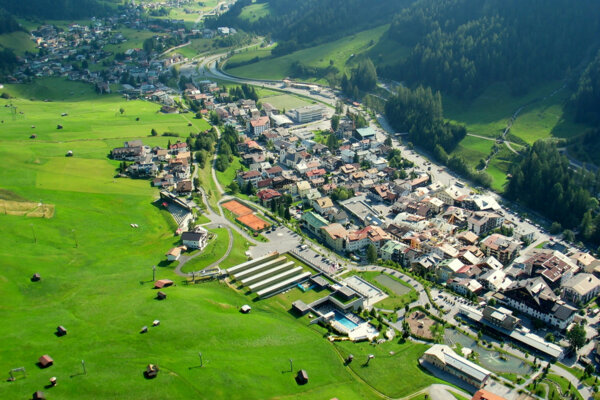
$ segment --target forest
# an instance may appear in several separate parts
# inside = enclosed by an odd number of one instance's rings
[[[413,90],[401,86],[396,93],[388,99],[385,108],[386,117],[394,129],[398,132],[407,132],[412,142],[432,152],[439,144],[448,154],[466,134],[466,130],[464,126],[444,121],[441,96],[440,92],[433,93],[430,88],[419,87]]]
[[[595,1],[574,2],[567,0],[418,0],[395,16],[388,32],[388,38],[411,49],[409,56],[396,64],[379,70],[380,75],[424,85],[464,98],[470,98],[480,93],[490,84],[503,81],[509,84],[514,95],[524,94],[535,85],[546,81],[564,78],[569,70],[576,69],[588,54],[590,46],[597,46],[593,39],[600,37],[600,8]]]
[[[29,0],[25,1],[7,0],[0,0],[0,7],[15,15],[25,17],[37,17],[43,19],[53,19],[57,20],[64,19],[75,19],[94,16],[102,16],[107,14],[113,8],[105,3],[111,2],[111,0],[102,2],[97,0]],[[118,0],[112,0],[115,5],[123,3]]]
[[[549,219],[559,224],[562,228],[574,230],[578,230],[581,239],[600,244],[600,216],[598,212],[598,202],[592,194],[600,192],[600,174],[594,174],[583,169],[574,170],[570,168],[567,158],[559,153],[554,144],[544,141],[538,141],[529,150],[525,157],[517,164],[513,165],[511,172],[512,176],[505,192],[506,197],[538,211]]]
[[[596,55],[595,59],[589,64],[578,80],[575,92],[570,100],[569,105],[573,109],[575,117],[578,122],[582,122],[600,126],[600,50]]]

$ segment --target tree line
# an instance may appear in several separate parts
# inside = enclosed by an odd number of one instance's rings
[[[600,127],[600,50],[592,62],[587,67],[581,75],[577,83],[575,91],[570,100],[568,105],[573,110],[576,121],[592,124]]]
[[[580,238],[585,241],[590,241],[600,245],[600,217],[598,206],[598,200],[592,195],[600,192],[600,173],[594,174],[583,169],[573,170],[569,165],[568,159],[559,153],[555,145],[545,141],[537,141],[518,164],[513,165],[511,172],[512,177],[507,186],[505,193],[506,197],[512,200],[517,201],[539,212],[548,218],[558,223],[560,227],[579,231]]]

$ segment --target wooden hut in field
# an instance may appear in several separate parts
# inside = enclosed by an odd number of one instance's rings
[[[161,291],[160,290],[157,294],[157,298],[158,300],[162,300],[166,299],[167,296],[166,293],[165,293]]]
[[[307,383],[308,383],[308,376],[306,371],[304,370],[299,370],[295,379],[296,379],[296,381],[299,385],[303,385]]]
[[[45,394],[41,391],[37,391],[33,393],[32,399],[35,400],[46,400],[46,398]]]
[[[41,275],[39,273],[35,273],[31,278],[32,283],[33,282],[36,282],[41,280]]]
[[[57,336],[63,336],[67,335],[67,329],[62,326],[58,326],[57,329],[57,333],[56,331]]]
[[[44,355],[39,358],[39,364],[42,368],[46,368],[53,365],[53,359],[48,355]]]
[[[164,287],[168,287],[173,285],[173,281],[166,279],[162,279],[155,282],[154,288],[160,289]]]

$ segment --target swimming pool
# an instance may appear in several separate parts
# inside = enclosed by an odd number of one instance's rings
[[[357,324],[344,316],[344,315],[336,311],[334,311],[334,319],[345,327],[350,330],[352,330],[357,327],[358,327],[358,324]]]

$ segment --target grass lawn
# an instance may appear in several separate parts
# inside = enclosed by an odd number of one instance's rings
[[[492,148],[495,143],[494,141],[471,136],[466,136],[458,145],[452,153],[452,155],[458,155],[463,156],[468,163],[474,167],[478,164],[480,159],[485,159],[490,153]]]
[[[243,8],[239,16],[240,19],[245,20],[249,22],[254,22],[261,18],[270,14],[269,3],[254,3]]]
[[[226,170],[222,172],[217,170],[216,169],[216,173],[217,179],[223,190],[228,191],[227,186],[230,185],[235,178],[238,170],[244,169],[242,165],[239,157],[234,157],[233,161]]]
[[[463,396],[456,393],[452,392],[449,391],[450,394],[458,400],[471,400]]]
[[[234,237],[234,243],[229,256],[218,266],[222,269],[226,269],[242,263],[249,260],[247,256],[246,257],[246,252],[250,246],[250,243],[241,235],[236,231],[232,228],[233,239]]]
[[[564,377],[552,374],[547,374],[546,378],[555,383],[561,388],[562,393],[566,393],[570,392],[575,394],[575,399],[583,400],[582,396],[579,393],[576,388],[572,387],[569,390],[570,385],[569,381]],[[549,399],[553,399],[551,392],[555,390],[554,386],[550,385]],[[562,397],[557,395],[557,399]]]
[[[208,198],[209,205],[213,211],[218,212],[218,207],[217,205],[221,197],[221,196],[213,180],[211,171],[212,169],[212,155],[211,159],[206,161],[204,168],[198,168],[198,178],[199,178],[201,187],[205,190]]]
[[[534,394],[542,398],[546,398],[546,394],[548,389],[547,385],[542,383],[537,384],[535,388],[532,382],[525,388]]]
[[[183,272],[199,271],[207,267],[224,256],[227,250],[229,242],[228,230],[224,228],[217,228],[208,230],[214,235],[200,255],[187,262],[182,269]]]
[[[25,52],[36,52],[36,48],[35,44],[31,39],[31,35],[25,32],[21,31],[6,33],[0,35],[0,48],[9,48],[13,50],[16,55],[24,55]]]
[[[340,71],[350,70],[354,65],[354,61],[362,53],[368,53],[375,48],[378,41],[388,29],[388,25],[383,25],[376,28],[364,31],[327,43],[294,52],[280,57],[261,60],[255,63],[233,68],[227,70],[230,74],[251,78],[274,79],[282,79],[289,75],[291,63],[299,61],[309,66],[318,67],[328,67],[333,60],[333,65]],[[263,53],[258,53],[250,57],[244,56],[249,58],[231,58],[232,63],[263,55]]]
[[[418,358],[431,346],[408,341],[402,344],[395,342],[387,342],[380,345],[374,346],[366,342],[357,343],[343,342],[338,342],[334,344],[344,359],[350,354],[354,354],[354,360],[349,366],[355,373],[379,391],[393,398],[403,397],[420,390],[434,383],[445,383],[421,368],[418,363]],[[375,358],[366,367],[364,364],[369,354],[373,354]]]
[[[347,399],[376,399],[374,393],[347,370],[333,347],[317,332],[287,312],[267,302],[255,303],[250,315],[239,314],[238,307],[248,299],[216,281],[187,287],[169,268],[158,268],[156,279],[174,279],[175,286],[164,289],[169,297],[164,301],[155,301],[156,291],[151,288],[151,269],[178,240],[172,234],[164,212],[152,204],[158,193],[147,181],[112,180],[111,162],[106,160],[107,147],[161,124],[181,124],[180,117],[155,114],[155,106],[140,102],[127,102],[124,107],[141,117],[140,126],[133,121],[121,124],[121,116],[107,110],[118,110],[123,100],[111,96],[49,103],[14,100],[25,111],[24,120],[7,118],[7,108],[0,107],[5,122],[0,133],[0,155],[5,162],[0,174],[1,188],[22,198],[56,205],[55,216],[49,219],[0,215],[0,255],[3,267],[0,271],[0,291],[3,295],[0,311],[3,321],[0,331],[4,344],[0,349],[0,370],[25,366],[28,378],[12,382],[0,381],[0,397],[10,399],[29,398],[34,391],[43,389],[51,376],[57,376],[59,384],[50,390],[52,398],[71,399],[125,398],[134,399],[228,398],[235,399],[293,398],[304,399],[342,398]],[[53,138],[55,122],[65,109],[71,117],[86,109],[98,111],[77,116],[80,129],[68,132],[69,147],[77,142],[77,156],[65,161],[65,139]],[[290,357],[294,359],[294,369],[306,369],[310,377],[309,385],[297,386],[288,370]],[[148,363],[158,364],[160,372],[155,380],[144,380],[142,373]],[[48,369],[39,369],[35,364],[42,354],[50,354],[55,364]],[[39,140],[23,139],[32,123],[39,131]],[[138,333],[142,326],[149,326],[155,318],[162,323],[145,334]],[[53,335],[58,324],[68,328],[68,335],[60,338]],[[41,273],[42,281],[33,283],[29,280],[33,273]],[[85,360],[87,375],[81,375],[81,360]],[[151,144],[165,143],[166,138],[155,138]],[[202,352],[204,367],[199,367],[198,352]],[[131,229],[130,222],[138,223],[139,229]]]
[[[397,308],[403,308],[406,304],[410,304],[418,299],[418,293],[409,285],[407,283],[388,274],[381,274],[375,271],[368,271],[366,272],[356,272],[355,275],[357,275],[368,281],[382,290],[388,295],[388,297],[376,303],[376,307],[384,309],[393,310]],[[398,295],[392,288],[386,286],[378,281],[377,279],[379,275],[383,275],[392,280],[401,284],[402,285],[407,287],[407,294]]]

